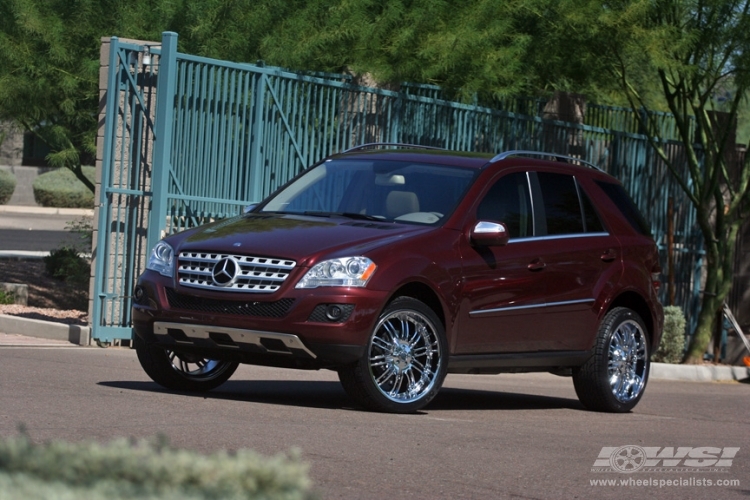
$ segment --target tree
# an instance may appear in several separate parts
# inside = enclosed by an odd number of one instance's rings
[[[336,72],[349,71],[357,75],[369,73],[381,84],[398,84],[404,81],[439,84],[448,95],[452,93],[466,100],[471,99],[476,92],[491,95],[510,95],[532,91],[526,58],[533,36],[536,5],[553,4],[552,0],[503,1],[486,0],[309,0],[264,37],[260,48],[263,58],[271,64],[294,68]]]
[[[84,184],[93,191],[94,186],[83,174],[81,166],[84,162],[90,164],[95,155],[96,111],[98,107],[98,48],[96,44],[96,16],[103,15],[96,2],[86,1],[37,2],[20,0],[11,0],[0,4],[0,118],[13,120],[42,140],[51,150],[48,160],[51,165],[70,168]]]
[[[687,195],[697,214],[697,221],[705,242],[707,276],[696,330],[689,345],[686,363],[700,363],[712,336],[718,315],[731,289],[736,239],[743,220],[750,212],[750,156],[738,163],[734,136],[738,111],[750,87],[750,0],[620,0],[608,2],[592,1],[582,8],[568,5],[579,17],[569,16],[567,21],[589,36],[589,44],[600,47],[601,63],[616,80],[648,136],[652,146]],[[679,157],[670,154],[660,128],[650,113],[640,113],[656,104],[643,91],[643,82],[639,80],[645,70],[660,87],[660,100],[673,115],[683,152]]]
[[[260,57],[260,39],[301,2],[278,0],[255,1],[251,0],[134,0],[127,2],[116,0],[4,0],[0,5],[0,119],[14,121],[43,141],[52,151],[46,160],[53,166],[70,168],[92,192],[95,186],[83,175],[82,164],[93,164],[96,153],[96,139],[99,98],[99,67],[101,38],[109,36],[159,41],[164,30],[179,31],[181,50],[200,55],[240,61],[254,61]]]

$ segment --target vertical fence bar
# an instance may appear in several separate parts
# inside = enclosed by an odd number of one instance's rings
[[[149,252],[161,237],[162,232],[166,226],[169,176],[171,167],[171,160],[170,156],[173,124],[174,101],[176,85],[176,76],[177,34],[173,32],[164,32],[162,38],[162,50],[158,78],[154,132],[154,145],[152,187],[152,204],[147,233],[147,245]]]

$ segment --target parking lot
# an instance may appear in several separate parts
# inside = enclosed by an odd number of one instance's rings
[[[173,445],[207,453],[220,449],[250,448],[268,455],[299,449],[321,498],[415,498],[647,498],[747,498],[750,493],[750,384],[733,382],[709,383],[652,380],[641,403],[629,414],[616,415],[586,412],[576,398],[570,379],[544,374],[477,376],[449,375],[441,393],[422,413],[402,416],[353,410],[334,373],[298,371],[242,366],[224,387],[205,395],[168,393],[148,379],[131,350],[119,348],[0,347],[0,436],[12,436],[23,423],[34,440],[110,440],[121,436],[142,438],[165,433]],[[625,473],[606,467],[609,471],[592,471],[596,461],[610,453],[606,450],[628,446],[668,453],[670,448],[716,447],[727,457],[727,448],[740,448],[721,471],[698,471],[694,463]]]

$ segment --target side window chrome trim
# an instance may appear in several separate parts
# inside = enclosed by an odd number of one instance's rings
[[[545,308],[591,303],[595,302],[594,297],[589,299],[582,299],[550,303],[503,307],[483,310],[476,310],[469,313],[470,316],[481,316],[479,315],[519,310],[525,310],[539,308]]]
[[[536,237],[517,238],[509,240],[509,244],[520,242],[548,240],[566,239],[571,238],[582,238],[595,237],[610,236],[610,232],[599,232],[595,233],[573,233],[569,234],[549,235]]]

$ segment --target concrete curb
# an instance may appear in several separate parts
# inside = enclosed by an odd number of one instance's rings
[[[32,337],[53,340],[67,341],[80,346],[89,346],[91,342],[91,329],[87,326],[71,325],[0,314],[0,332],[8,334],[22,335]],[[750,378],[750,368],[737,366],[689,365],[683,365],[660,363],[651,363],[651,371],[649,378],[657,380],[689,381],[698,382],[727,381],[738,381]]]
[[[44,339],[53,340],[65,341],[82,346],[89,346],[91,341],[90,326],[70,325],[60,323],[0,314],[0,332],[8,334],[15,334]]]
[[[4,250],[0,252],[0,259],[13,259],[17,260],[34,259],[41,259],[45,257],[50,255],[50,251],[33,251],[11,250],[8,251]]]
[[[707,382],[714,381],[738,381],[750,378],[750,368],[746,367],[736,366],[696,365],[682,365],[659,363],[652,363],[650,378],[664,380]]]
[[[17,205],[0,205],[0,213],[15,213],[22,214],[45,215],[85,216],[93,216],[95,210],[91,209],[67,208],[46,207]]]

